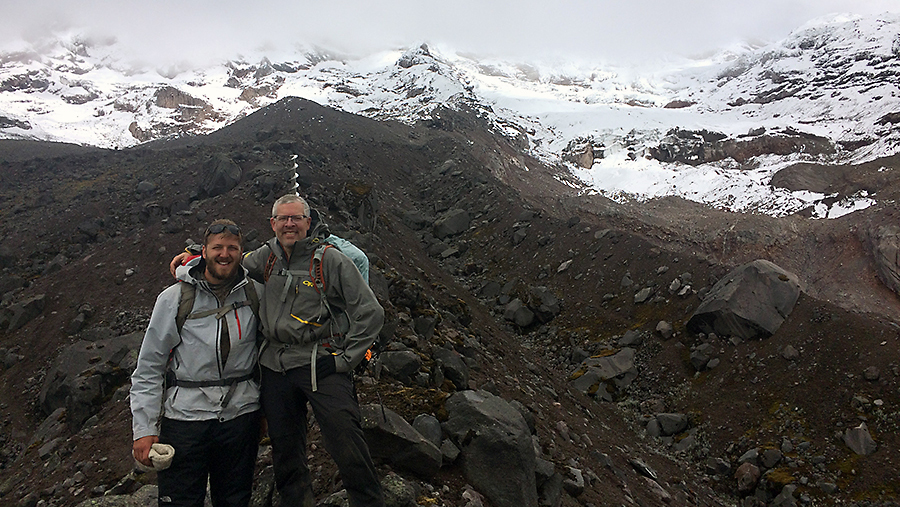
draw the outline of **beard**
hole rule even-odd
[[[239,264],[237,261],[232,262],[229,266],[224,266],[217,264],[214,260],[206,259],[206,270],[210,277],[214,279],[216,283],[221,283],[229,281],[235,277]]]

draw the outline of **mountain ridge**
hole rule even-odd
[[[598,66],[518,64],[441,52],[427,45],[351,59],[314,48],[301,48],[294,56],[274,62],[262,54],[204,69],[148,71],[122,66],[114,41],[86,42],[77,39],[25,51],[4,53],[0,58],[0,136],[52,140],[121,148],[156,139],[209,133],[285,96],[300,96],[331,107],[377,119],[410,123],[428,118],[436,107],[477,109],[497,133],[507,137],[547,164],[565,166],[586,189],[618,200],[676,195],[733,211],[753,211],[782,216],[814,206],[816,217],[835,217],[873,204],[871,195],[843,195],[837,202],[826,194],[773,189],[768,183],[775,172],[794,163],[860,163],[896,153],[900,138],[895,120],[900,104],[895,81],[900,40],[900,17],[889,14],[865,18],[832,17],[800,28],[784,40],[737,54],[733,49],[706,60],[671,62],[669,67],[638,75],[628,69]],[[703,128],[735,141],[752,134],[791,131],[826,138],[832,150],[783,153],[768,148],[747,154],[748,163],[728,158],[688,166],[655,156],[653,151],[672,140],[673,130],[699,131]]]

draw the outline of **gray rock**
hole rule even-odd
[[[834,483],[822,480],[817,481],[816,485],[820,490],[826,494],[832,494],[838,491],[838,486]]]
[[[863,373],[864,378],[869,381],[875,381],[879,380],[880,376],[880,369],[874,366],[870,366],[865,369]]]
[[[783,456],[779,449],[766,449],[762,452],[761,459],[761,463],[764,468],[770,469],[776,466],[781,460]]]
[[[32,436],[28,446],[29,447],[49,441],[60,436],[68,430],[66,422],[66,411],[64,407],[60,407],[53,411],[41,424]]]
[[[756,260],[735,269],[719,281],[711,290],[689,320],[687,326],[694,333],[708,333],[713,332],[725,336],[736,336],[742,339],[763,338],[770,336],[777,330],[791,312],[800,294],[800,283],[795,275],[766,260]]]
[[[797,488],[797,485],[789,484],[784,486],[779,494],[775,497],[770,505],[773,507],[797,507],[797,502],[793,495]]]
[[[46,296],[42,294],[10,306],[8,310],[10,312],[7,327],[10,332],[16,331],[41,314],[45,306]]]
[[[794,361],[800,357],[799,351],[791,345],[787,345],[782,351],[781,354],[783,358],[789,361]]]
[[[755,448],[749,450],[742,455],[738,459],[738,463],[743,464],[748,462],[755,465],[759,465],[759,450]]]
[[[226,193],[235,187],[239,183],[242,176],[242,171],[239,165],[226,155],[219,154],[212,157],[205,162],[202,171],[202,177],[201,190],[208,196],[213,197]]]
[[[634,299],[634,304],[640,304],[646,302],[653,293],[653,289],[650,287],[644,287],[635,294]]]
[[[711,359],[710,355],[712,352],[712,348],[710,344],[702,344],[692,350],[690,356],[690,361],[695,371],[703,371],[707,369],[707,365]]]
[[[844,443],[855,453],[859,455],[868,455],[872,454],[877,450],[877,446],[870,434],[865,423],[861,423],[860,425],[854,428],[847,429],[843,436]]]
[[[656,415],[655,419],[659,422],[661,433],[664,436],[670,436],[680,434],[688,428],[689,421],[687,415],[678,413],[662,413]]]
[[[136,191],[138,194],[147,195],[151,194],[156,191],[157,185],[150,181],[145,180],[138,183],[136,187]]]
[[[442,437],[442,432],[441,425],[437,418],[430,414],[420,414],[414,418],[412,425],[421,435],[438,447],[441,445]]]
[[[660,321],[656,326],[656,330],[664,340],[668,340],[674,336],[674,329],[672,325],[668,322],[664,321]]]
[[[659,420],[654,417],[647,423],[646,430],[649,435],[653,437],[658,437],[662,436],[662,430],[660,425]]]
[[[735,478],[737,482],[738,490],[742,493],[746,493],[753,490],[758,482],[761,474],[759,468],[753,464],[745,461],[735,472]]]
[[[133,494],[110,494],[101,497],[85,499],[75,507],[156,507],[158,502],[158,487],[154,484],[150,484],[142,487]]]
[[[436,238],[441,239],[459,234],[469,229],[471,220],[468,211],[460,209],[453,209],[446,212],[434,222],[432,229],[432,233]]]
[[[425,438],[397,413],[379,404],[367,404],[360,407],[362,428],[371,454],[373,458],[386,460],[398,469],[405,470],[424,478],[430,478],[438,471],[442,463],[442,455],[437,446]]]
[[[384,499],[384,507],[417,507],[415,486],[413,484],[395,473],[390,472],[383,478],[381,482]]]
[[[504,310],[504,319],[513,323],[520,327],[526,327],[530,325],[534,322],[535,314],[519,299],[517,298],[507,304]]]
[[[721,458],[716,458],[712,457],[707,459],[706,463],[706,473],[710,475],[728,475],[731,471],[731,466],[729,462]]]
[[[617,346],[622,347],[631,347],[636,348],[640,346],[643,342],[643,335],[641,332],[634,330],[628,330],[617,342]]]
[[[57,358],[45,377],[39,397],[40,406],[45,413],[49,414],[60,408],[66,409],[68,423],[74,428],[80,428],[81,424],[93,414],[104,400],[121,386],[127,383],[137,361],[137,355],[143,336],[141,331],[107,340],[92,342],[81,340],[67,347]]]
[[[692,433],[683,438],[675,443],[672,447],[673,450],[677,452],[683,452],[688,450],[692,448],[696,443],[696,436]]]
[[[563,479],[563,488],[571,497],[578,497],[584,492],[585,486],[585,481],[581,470],[572,467],[568,467],[569,477]]]
[[[613,355],[601,357],[591,357],[582,362],[575,379],[571,381],[571,386],[585,394],[596,396],[607,401],[612,401],[612,394],[607,387],[612,389],[613,393],[628,387],[638,375],[634,362],[635,349],[625,348]]]
[[[429,224],[430,220],[424,215],[418,211],[407,211],[402,216],[403,221],[414,230],[420,230],[425,228]]]
[[[537,457],[536,462],[536,477],[538,490],[539,502],[540,506],[553,507],[559,506],[563,491],[563,478],[561,474],[557,472],[554,463]]]
[[[403,351],[387,351],[379,353],[377,360],[381,366],[381,372],[406,384],[410,384],[414,375],[419,372],[422,365],[422,360],[416,352],[407,350]]]
[[[561,306],[559,300],[554,293],[546,287],[539,286],[532,288],[530,292],[531,296],[529,303],[529,307],[533,310],[535,317],[543,323],[547,323],[558,315],[561,310]]]
[[[445,439],[441,444],[440,449],[444,463],[451,463],[455,462],[461,452],[459,448],[449,439]]]
[[[520,413],[506,401],[485,391],[463,391],[451,395],[445,402],[448,418],[443,425],[445,430],[462,448],[463,466],[466,479],[498,507],[535,507],[538,503],[535,469],[535,453],[529,429]]]
[[[468,389],[469,375],[469,369],[461,355],[454,350],[450,350],[442,348],[434,349],[433,356],[435,360],[441,367],[444,377],[452,382],[458,391]]]

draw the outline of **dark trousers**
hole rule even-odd
[[[258,411],[227,421],[210,420],[200,421],[182,421],[163,418],[160,430],[160,442],[172,445],[176,451],[170,468],[158,472],[159,499],[158,506],[163,507],[203,507],[209,480],[210,494],[213,507],[247,507],[251,497],[253,474],[258,451],[260,416]]]
[[[383,497],[379,479],[362,432],[359,407],[351,377],[346,374],[336,373],[317,379],[317,391],[312,392],[310,367],[296,368],[281,374],[262,366],[261,399],[273,448],[273,463],[276,483],[281,499],[281,505],[293,507],[314,507],[315,503],[310,472],[307,465],[307,401],[310,404],[321,431],[325,447],[336,463],[351,507],[383,507]]]

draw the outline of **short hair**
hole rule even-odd
[[[273,205],[271,215],[272,217],[276,216],[278,206],[284,204],[297,203],[301,203],[304,207],[304,213],[306,216],[310,216],[310,209],[309,205],[305,199],[296,194],[287,194],[277,199]]]
[[[208,245],[208,239],[213,233],[209,230],[215,225],[231,226],[238,231],[237,236],[240,245],[243,246],[243,235],[241,229],[234,221],[227,219],[217,219],[211,223],[206,229],[204,233],[203,246]],[[221,233],[233,234],[231,230],[225,229],[220,232]]]

